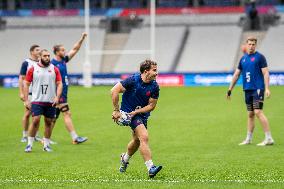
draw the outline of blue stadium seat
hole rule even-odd
[[[66,9],[83,9],[84,7],[84,0],[68,0],[66,4]]]
[[[158,7],[186,7],[188,3],[187,2],[186,0],[161,0],[159,1],[158,2]]]
[[[239,0],[203,0],[204,4],[204,6],[209,6],[213,7],[220,6],[239,6]]]

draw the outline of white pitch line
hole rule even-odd
[[[63,180],[57,179],[59,180],[51,179],[53,180],[47,179],[0,179],[0,184],[7,183],[97,183],[112,182],[125,183],[132,182],[136,182],[143,183],[141,182],[156,183],[284,183],[284,180],[234,180],[222,180],[206,179],[186,180],[164,180],[144,179],[71,179]]]

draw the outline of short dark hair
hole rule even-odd
[[[35,44],[30,47],[30,52],[34,51],[36,47],[37,48],[40,47],[39,45]]]
[[[43,52],[50,52],[46,49],[42,49],[40,52],[40,56],[41,56]]]
[[[56,54],[60,49],[60,47],[64,46],[60,44],[56,45],[53,46],[53,52],[55,56]]]
[[[257,43],[257,38],[253,36],[250,36],[248,37],[246,42],[251,41],[255,41],[253,42]]]
[[[141,63],[140,66],[140,73],[144,73],[144,71],[149,71],[150,70],[152,65],[156,66],[158,64],[156,62],[149,59],[147,59]]]

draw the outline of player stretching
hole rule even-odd
[[[258,52],[256,50],[257,39],[254,37],[249,37],[246,42],[246,46],[247,52],[240,60],[239,65],[234,74],[230,85],[227,94],[227,98],[230,99],[231,93],[241,73],[242,73],[243,85],[243,89],[245,93],[245,102],[247,107],[248,115],[247,136],[245,140],[238,145],[246,145],[252,143],[252,137],[255,125],[255,116],[259,119],[265,133],[265,138],[263,142],[256,145],[261,146],[271,145],[275,143],[271,135],[268,120],[262,111],[263,107],[264,95],[265,92],[266,98],[270,97],[269,82],[269,73],[266,60],[264,56]]]
[[[29,129],[28,145],[26,147],[24,152],[31,152],[36,132],[38,129],[41,115],[44,115],[45,127],[43,142],[44,145],[43,150],[48,152],[52,151],[50,147],[50,139],[52,131],[52,122],[56,115],[56,110],[55,105],[58,104],[59,100],[62,90],[62,85],[61,76],[58,68],[51,64],[50,63],[50,53],[46,50],[41,50],[40,55],[40,62],[31,67],[27,72],[26,81],[24,85],[25,106],[29,109],[31,109],[32,115],[32,123]],[[28,99],[29,87],[32,81],[32,96],[31,105]]]
[[[60,71],[62,78],[63,87],[63,91],[59,101],[59,105],[57,106],[56,113],[56,119],[59,117],[60,112],[62,112],[64,121],[66,128],[70,134],[72,139],[73,144],[78,144],[87,141],[87,137],[82,137],[78,136],[76,132],[71,118],[71,114],[67,100],[68,86],[67,64],[76,54],[79,50],[83,42],[87,35],[86,33],[82,33],[82,35],[79,41],[75,43],[73,47],[66,55],[65,50],[65,49],[63,45],[56,45],[53,47],[53,51],[55,55],[55,58],[51,60],[51,63],[57,67]],[[56,120],[52,123],[55,125]]]
[[[33,65],[37,64],[40,56],[40,49],[39,45],[32,45],[30,48],[30,58],[24,59],[26,60],[22,63],[20,72],[19,77],[19,92],[20,98],[24,103],[24,89],[23,91],[24,81],[26,76],[27,70],[33,66]],[[24,115],[22,119],[23,132],[23,136],[21,140],[21,142],[27,142],[28,130],[29,126],[30,110],[25,107]],[[36,141],[40,141],[41,140],[37,133],[35,139]],[[32,94],[31,87],[30,86],[29,95],[29,101],[31,98],[31,92]]]
[[[158,73],[157,70],[157,66],[156,62],[150,60],[146,60],[140,64],[140,74],[136,74],[116,84],[111,90],[111,95],[114,111],[113,109],[112,118],[116,123],[121,116],[120,109],[125,112],[129,113],[132,117],[131,121],[130,126],[133,132],[132,139],[129,143],[127,147],[127,152],[121,155],[121,161],[120,172],[125,172],[129,163],[131,157],[139,148],[142,156],[145,162],[148,172],[150,178],[154,177],[162,168],[162,166],[155,166],[152,160],[151,153],[148,142],[147,120],[150,115],[150,112],[154,110],[156,106],[159,95],[159,86],[155,80]],[[121,107],[119,110],[119,93],[123,93]]]

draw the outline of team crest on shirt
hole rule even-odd
[[[53,72],[50,70],[48,70],[48,72]]]
[[[255,61],[255,57],[252,57],[251,60],[253,63]]]
[[[147,95],[149,97],[151,94],[150,90],[149,92],[148,90],[146,93],[146,97]]]

